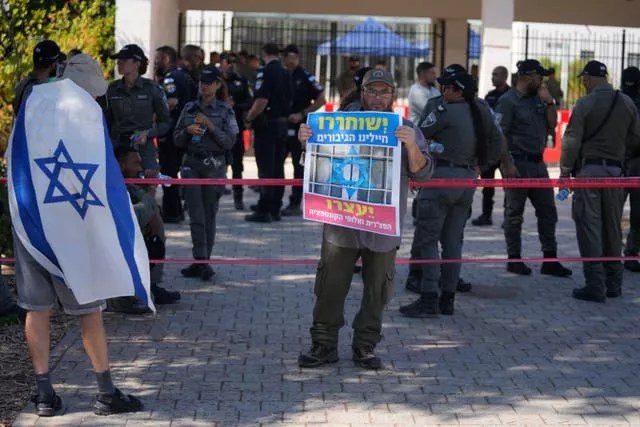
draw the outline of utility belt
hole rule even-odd
[[[186,154],[186,158],[191,158],[199,160],[206,166],[214,166],[217,168],[224,167],[226,164],[226,151],[216,151],[214,152],[189,152]]]
[[[510,154],[514,160],[519,160],[531,163],[539,163],[543,162],[543,155],[541,154],[534,154],[519,152],[511,152]]]
[[[443,167],[458,168],[467,169],[471,169],[473,168],[469,165],[459,164],[446,160],[440,159],[435,159],[435,167]]]

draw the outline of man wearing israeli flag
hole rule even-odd
[[[143,405],[136,397],[124,394],[112,384],[102,312],[105,307],[104,299],[133,294],[154,308],[149,296],[149,268],[145,245],[136,221],[127,191],[104,124],[102,111],[94,98],[105,94],[107,87],[99,65],[87,55],[76,55],[67,66],[62,80],[35,86],[20,108],[7,151],[9,204],[14,234],[14,250],[16,257],[16,277],[19,305],[28,311],[25,332],[36,376],[37,394],[33,399],[38,416],[52,416],[63,412],[62,401],[53,389],[49,373],[49,322],[51,310],[59,303],[66,313],[80,316],[83,343],[97,377],[99,391],[93,410],[98,415],[139,411]]]

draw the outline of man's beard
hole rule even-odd
[[[527,88],[527,95],[532,97],[537,95],[539,87],[534,85],[529,85]]]
[[[365,111],[370,111],[391,112],[392,110],[392,102],[387,103],[385,106],[384,102],[378,101],[373,102],[370,104],[363,100],[362,104]]]
[[[156,71],[158,75],[162,75],[166,74],[166,67],[163,65],[157,65],[156,67]]]

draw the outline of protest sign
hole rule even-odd
[[[304,193],[304,219],[397,237],[400,232],[400,216],[399,201],[401,168],[401,142],[394,136],[396,128],[402,124],[402,118],[395,113],[377,112],[343,112],[327,113],[310,113],[307,123],[313,134],[307,145],[305,160]]]

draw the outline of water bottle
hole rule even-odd
[[[430,152],[439,154],[444,152],[444,147],[441,143],[435,142],[433,142],[429,144],[429,150]]]
[[[173,177],[162,174],[159,174],[159,179],[173,179],[171,178]],[[167,183],[165,184],[161,184],[165,187],[171,187],[172,185],[171,183]]]
[[[195,144],[199,144],[201,143],[202,135],[193,135],[192,138],[192,142]],[[205,125],[203,128],[202,126],[203,134],[207,131],[207,127]]]
[[[557,197],[557,200],[562,201],[566,200],[568,197],[570,193],[569,189],[565,188],[561,188],[563,189],[560,189],[556,197]]]

